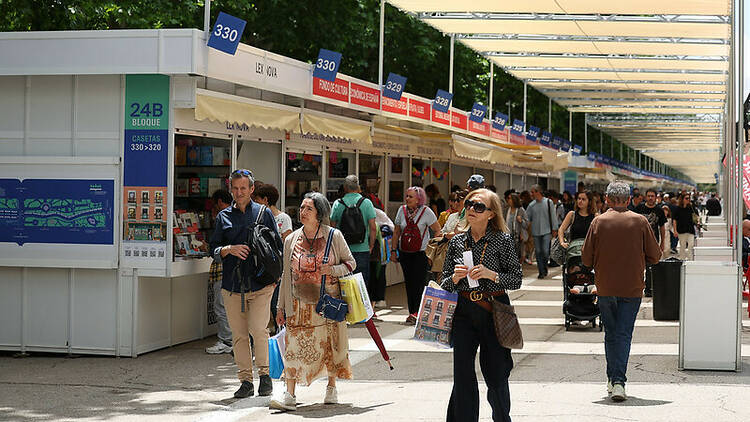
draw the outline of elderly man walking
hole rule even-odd
[[[598,294],[598,302],[605,333],[605,341],[606,371],[608,380],[607,389],[612,401],[622,401],[627,399],[625,390],[626,372],[635,320],[639,309],[645,284],[644,279],[645,264],[656,264],[661,256],[661,249],[646,218],[626,209],[630,199],[630,189],[627,183],[620,181],[613,181],[607,188],[607,201],[610,208],[604,213],[594,219],[587,234],[582,251],[582,261],[584,265],[595,269]]]

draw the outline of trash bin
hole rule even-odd
[[[653,320],[679,320],[680,302],[680,289],[682,265],[682,261],[676,258],[669,258],[659,262],[651,267],[652,276]]]

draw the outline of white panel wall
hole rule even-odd
[[[19,350],[21,345],[22,309],[22,269],[15,267],[0,267],[0,309],[0,344],[5,349]]]
[[[65,75],[61,76],[0,76],[0,155],[57,156],[120,156],[120,140],[122,129],[121,101],[122,97],[121,77],[117,75],[97,75],[75,76]]]
[[[245,168],[251,170],[256,180],[260,180],[267,184],[273,184],[281,193],[281,143],[274,144],[265,142],[249,141],[240,141],[238,146],[239,150],[238,154],[237,163],[238,168]],[[277,206],[282,205],[277,202]],[[353,158],[351,164],[353,167]]]
[[[137,352],[141,353],[169,346],[171,318],[171,279],[165,278],[142,277],[138,279],[137,334]]]
[[[207,288],[208,284],[207,277],[205,273],[175,278],[171,279],[172,283],[172,321],[171,344],[177,344],[203,337],[204,331],[206,327],[207,297]]]
[[[510,189],[511,187],[510,185],[509,174],[501,172],[495,172],[495,183],[497,187],[497,193],[502,196],[505,191]]]
[[[73,349],[108,351],[114,353],[116,342],[116,334],[117,272],[113,270],[100,270],[74,269],[72,300],[71,345]]]
[[[66,348],[68,343],[69,299],[69,270],[62,269],[28,268],[25,284],[26,294],[25,305],[28,309],[25,313],[26,327],[25,331],[26,342],[30,348]]]
[[[0,155],[23,155],[24,151],[24,105],[25,77],[21,76],[0,76],[0,119]]]

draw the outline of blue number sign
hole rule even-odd
[[[469,120],[479,123],[482,123],[484,118],[487,113],[487,107],[479,103],[475,103],[472,107],[471,113],[469,116]]]
[[[578,145],[573,145],[572,150],[573,155],[578,156],[582,151],[582,146]]]
[[[536,142],[538,138],[540,130],[539,128],[531,125],[528,127],[527,138],[530,140]]]
[[[383,89],[382,94],[383,96],[399,101],[404,90],[407,78],[397,74],[391,72],[388,76],[387,80],[385,84],[382,88]]]
[[[544,146],[549,146],[552,138],[553,136],[550,132],[546,131],[542,131],[542,134],[539,140],[539,143]]]
[[[323,79],[331,82],[335,82],[336,76],[339,69],[342,57],[341,53],[336,52],[321,48],[317,59],[314,66],[313,77]]]
[[[438,89],[436,96],[433,102],[433,109],[445,113],[447,113],[449,109],[453,96],[453,94],[443,90]]]
[[[243,32],[247,22],[223,12],[220,12],[215,23],[213,30],[208,41],[208,46],[232,55],[234,55],[238,46]]]
[[[500,112],[497,112],[493,121],[493,127],[498,130],[504,130],[505,127],[509,118],[510,117]]]
[[[511,127],[511,132],[517,135],[519,135],[523,134],[525,125],[524,122],[518,119],[514,119],[513,124]]]

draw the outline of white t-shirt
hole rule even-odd
[[[280,236],[285,232],[292,229],[292,221],[289,215],[283,212],[282,212],[274,217],[277,224],[277,228]]]
[[[423,206],[415,212],[415,219],[419,218],[416,222],[422,236],[422,245],[420,250],[424,251],[430,239],[430,235],[428,227],[436,222],[437,218],[432,210],[429,207]],[[400,206],[397,213],[394,223],[400,226],[402,231],[407,227],[407,222],[403,212],[405,206]],[[422,214],[422,208],[424,208],[424,212]]]

